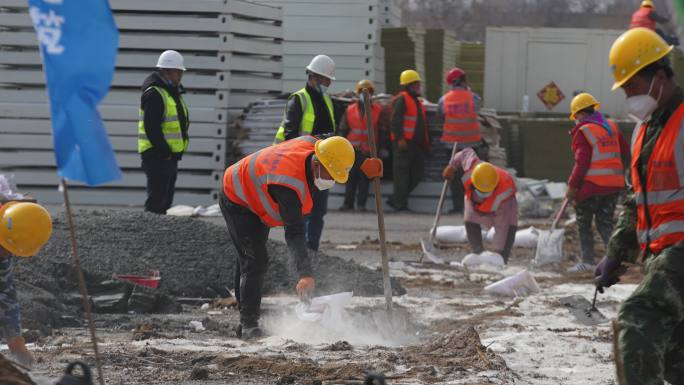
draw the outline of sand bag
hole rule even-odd
[[[342,321],[344,312],[344,308],[353,296],[353,292],[343,292],[330,295],[312,298],[309,304],[301,302],[296,305],[296,314],[299,320],[305,322],[320,323],[324,325],[328,325],[332,327]]]
[[[435,240],[439,243],[447,244],[452,243],[460,243],[467,242],[467,235],[466,231],[465,226],[440,226],[436,228]]]
[[[491,284],[485,287],[486,292],[493,295],[498,295],[516,297],[526,296],[531,294],[538,293],[540,289],[532,274],[528,270],[523,270],[516,274]]]
[[[482,265],[486,264],[498,267],[502,267],[505,265],[503,257],[498,253],[487,251],[485,251],[480,254],[473,253],[466,255],[462,261],[462,264],[468,266]]]
[[[533,248],[537,246],[539,234],[539,230],[531,226],[531,227],[517,231],[514,243],[515,247],[529,248]]]

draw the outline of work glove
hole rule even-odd
[[[361,167],[361,171],[365,174],[367,178],[371,179],[378,178],[382,178],[383,174],[383,163],[381,159],[377,158],[368,158],[363,161]]]
[[[603,293],[603,289],[611,286],[619,282],[619,277],[625,273],[627,269],[627,267],[621,264],[621,262],[613,258],[606,256],[604,257],[595,268],[594,277],[594,282],[600,293]]]
[[[296,286],[297,293],[300,298],[309,298],[315,287],[315,281],[313,277],[302,277]]]
[[[22,336],[8,337],[7,344],[12,355],[17,362],[22,365],[30,368],[33,364],[35,360],[31,352],[26,347],[24,338]]]
[[[448,165],[444,168],[442,175],[445,180],[451,180],[454,178],[455,170],[452,166]]]
[[[400,150],[406,150],[408,149],[408,145],[405,139],[399,139],[398,142],[398,146]]]

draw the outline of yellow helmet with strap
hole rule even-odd
[[[333,178],[338,183],[346,183],[348,179],[350,171],[355,161],[355,152],[353,146],[346,138],[339,136],[334,136],[326,139],[319,140],[315,144],[315,154],[319,161]]]
[[[24,202],[10,202],[0,207],[0,246],[15,256],[24,257],[29,257],[35,255],[49,239],[52,231],[52,221],[50,216],[46,209],[36,203]]]

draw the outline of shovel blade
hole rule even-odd
[[[429,242],[421,238],[421,247],[424,257],[428,259],[431,262],[437,264],[446,264],[445,260],[441,257],[435,254],[434,250],[434,246]]]
[[[592,305],[590,301],[581,295],[574,295],[565,297],[559,299],[560,304],[567,308],[574,317],[577,322],[589,326],[595,326],[607,322],[608,320],[602,313],[595,308],[592,308]]]
[[[562,250],[564,235],[564,229],[557,229],[549,231],[545,230],[539,232],[537,247],[535,253],[535,263],[538,265],[543,265],[547,263],[558,262],[563,259],[563,250]]]

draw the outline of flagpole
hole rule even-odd
[[[77,274],[80,292],[83,299],[83,304],[86,314],[96,361],[96,366],[99,378],[100,385],[105,385],[104,378],[99,351],[96,333],[91,306],[83,273],[81,268],[73,219],[68,193],[67,183],[65,179],[61,179],[61,183],[65,204],[70,232],[72,248],[72,252],[75,268]]]

